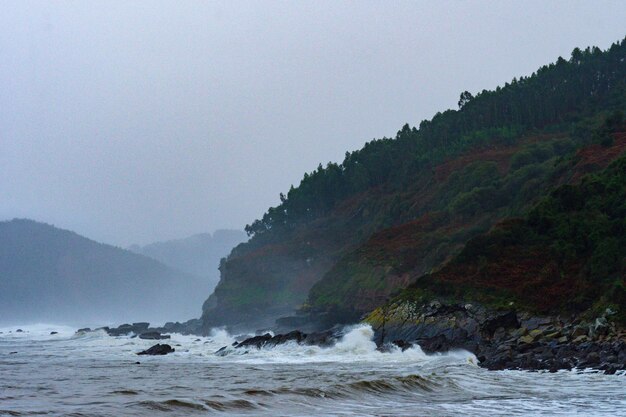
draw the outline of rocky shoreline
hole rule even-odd
[[[493,311],[479,305],[465,304],[443,304],[437,300],[424,305],[405,303],[372,313],[366,320],[376,329],[377,345],[382,346],[390,343],[405,348],[417,344],[427,353],[443,352],[455,349],[465,349],[475,354],[481,366],[491,370],[517,369],[522,370],[546,370],[553,372],[563,369],[592,369],[611,374],[626,369],[626,332],[610,320],[613,312],[608,310],[591,322],[578,317],[539,317],[526,313],[518,313],[514,311]]]
[[[575,369],[590,369],[610,374],[626,370],[626,331],[611,321],[612,311],[608,310],[591,322],[577,317],[539,317],[513,311],[494,311],[479,305],[465,304],[443,304],[437,300],[420,306],[408,303],[397,304],[390,308],[376,310],[366,318],[365,322],[371,324],[375,332],[375,341],[379,350],[384,352],[396,347],[405,350],[417,344],[426,354],[441,353],[456,349],[464,349],[476,355],[479,366],[492,370],[546,370],[552,372]],[[326,347],[333,346],[345,333],[345,326],[336,326],[328,330],[306,333],[296,330],[274,335],[265,332],[221,348],[214,354],[224,356],[234,351],[269,348],[286,343]],[[161,327],[150,327],[148,323],[142,322],[122,325],[114,328],[105,327],[94,330],[104,330],[111,336],[129,335],[143,339],[156,340],[170,339],[168,333],[201,334],[202,324],[198,319],[182,323],[168,323]],[[175,351],[167,345],[156,345],[139,354],[165,354]],[[81,329],[76,332],[86,332],[92,329]]]

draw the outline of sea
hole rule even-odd
[[[418,346],[405,351],[395,350],[385,353],[377,351],[371,327],[364,325],[353,326],[336,345],[328,348],[287,344],[268,349],[229,349],[224,357],[214,352],[240,338],[217,328],[207,337],[173,334],[166,342],[177,350],[165,356],[137,356],[137,352],[148,348],[157,342],[129,336],[112,337],[101,331],[77,334],[74,327],[41,324],[0,328],[0,416],[204,416],[209,415],[274,416],[613,416],[626,415],[626,374],[607,375],[586,370],[550,372],[490,371],[480,368],[474,355],[463,350],[427,356]]]

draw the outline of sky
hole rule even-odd
[[[442,110],[456,107],[460,92],[492,89],[561,57],[568,58],[573,47],[595,45],[604,49],[626,36],[626,1],[358,1],[254,1],[54,1],[0,0],[0,219],[30,218],[74,231],[95,240],[120,246],[141,244],[224,228],[241,229],[279,202],[279,195],[323,162],[342,162],[345,152],[357,149],[372,138],[393,137],[405,122],[415,126]]]

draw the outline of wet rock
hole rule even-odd
[[[140,334],[139,337],[140,339],[151,340],[157,340],[170,339],[170,335],[162,335],[161,333],[154,331],[148,331],[150,332],[145,332]]]
[[[132,333],[133,333],[133,326],[129,324],[122,324],[116,328],[112,328],[107,331],[107,333],[111,336],[119,336],[126,335]]]
[[[515,328],[519,328],[520,324],[517,318],[517,314],[513,311],[509,311],[509,312],[502,314],[496,316],[488,319],[483,323],[481,327],[483,332],[490,336],[494,334],[498,328],[508,329]]]
[[[306,335],[301,332],[297,330],[292,331],[286,334],[280,334],[272,337],[265,345],[274,346],[282,344],[289,342],[295,342],[299,344],[305,339]]]
[[[272,335],[269,333],[265,333],[267,334],[252,337],[244,340],[245,341],[240,342],[237,348],[250,347],[255,347],[259,349],[265,345],[268,341],[272,339]]]
[[[311,345],[323,347],[328,347],[333,345],[341,335],[331,330],[328,331],[318,332],[314,332],[307,335],[306,336],[303,341],[303,344],[307,345]]]
[[[77,330],[76,333],[84,333],[93,331],[90,329],[92,328],[87,327],[86,328],[82,328]]]
[[[413,347],[413,344],[404,340],[398,339],[400,340],[395,340],[391,343],[394,345],[399,348],[404,352],[404,351]]]
[[[51,330],[50,335],[55,335],[59,333],[56,331],[52,331]]]
[[[18,333],[22,333],[24,331],[22,329],[18,329],[14,332]]]
[[[445,352],[449,350],[454,346],[450,342],[444,335],[440,334],[440,335],[433,337],[419,340],[418,343],[422,350],[426,353]]]
[[[175,349],[170,346],[171,345],[165,344],[157,344],[144,351],[137,353],[137,355],[165,355],[170,353],[175,352]]]

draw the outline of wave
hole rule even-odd
[[[259,349],[253,348],[244,349],[232,347],[232,342],[238,339],[221,330],[219,339],[224,342],[218,349],[226,348],[217,354],[218,356],[230,358],[225,360],[239,361],[251,363],[300,363],[323,362],[361,362],[380,361],[392,363],[399,362],[411,362],[450,361],[473,365],[477,363],[476,357],[472,353],[462,350],[426,355],[418,345],[404,351],[392,345],[386,353],[379,351],[374,340],[374,332],[371,326],[366,324],[360,324],[346,328],[344,336],[337,341],[333,346],[327,347],[311,346],[298,344],[294,341],[279,345]]]

